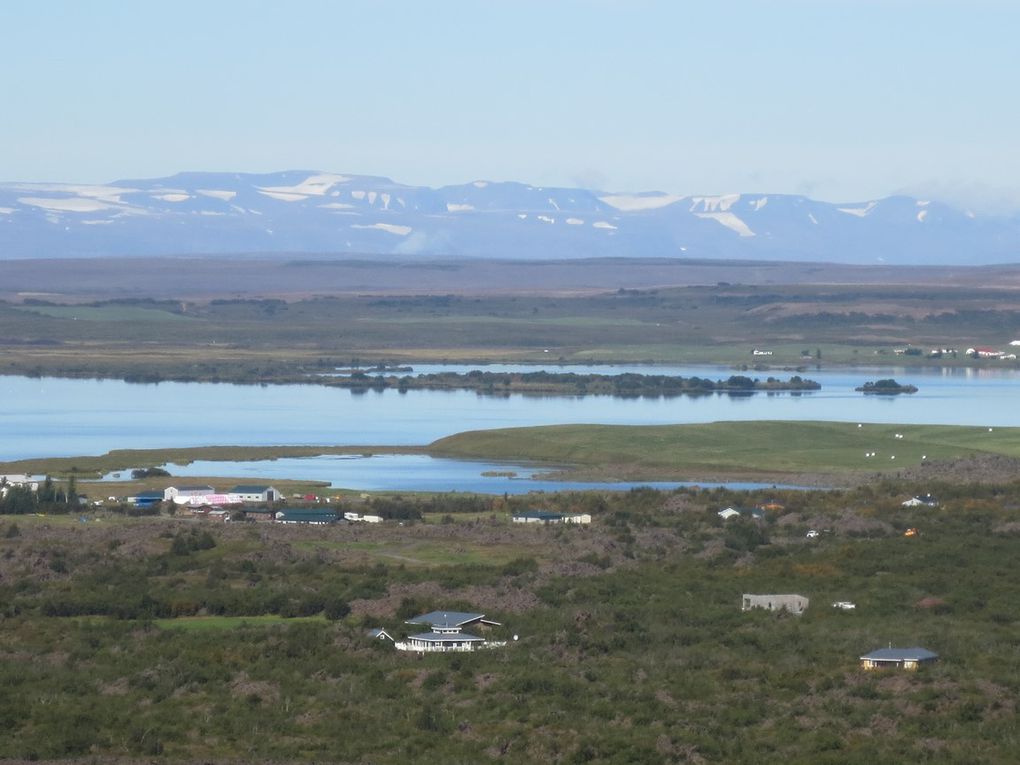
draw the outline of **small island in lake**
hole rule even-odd
[[[856,388],[855,391],[867,394],[887,395],[910,394],[918,392],[918,388],[913,385],[903,385],[898,383],[893,379],[882,379],[874,382],[869,381]]]

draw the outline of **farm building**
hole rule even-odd
[[[163,501],[163,492],[159,491],[145,491],[131,497],[128,497],[128,501],[132,502],[137,508],[147,508],[160,503]]]
[[[809,605],[809,598],[795,594],[742,594],[742,612],[758,608],[774,611],[780,611],[784,610],[795,615],[801,615]]]
[[[252,502],[252,503],[281,501],[283,497],[280,492],[271,486],[265,485],[239,485],[232,488],[229,493],[233,497],[236,502]]]
[[[586,513],[557,513],[545,511],[528,511],[512,515],[512,522],[519,523],[562,524],[590,524],[592,521],[591,515]]]
[[[214,487],[206,485],[183,485],[178,487],[171,486],[166,488],[163,493],[163,501],[174,501],[182,504],[187,502],[191,498],[203,498],[216,493]]]
[[[926,649],[918,647],[906,648],[890,648],[877,649],[860,657],[861,667],[867,670],[885,668],[899,668],[907,670],[916,670],[920,665],[934,663],[939,659],[937,654]]]
[[[275,521],[279,523],[298,524],[326,525],[336,523],[339,519],[336,511],[330,509],[310,508],[278,510],[275,514]]]

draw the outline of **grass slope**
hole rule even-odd
[[[439,440],[428,448],[434,455],[512,460],[528,460],[598,469],[607,474],[620,472],[698,479],[720,474],[766,474],[812,472],[837,473],[868,471],[888,471],[921,463],[924,456],[929,461],[971,456],[983,453],[1020,457],[1020,429],[921,425],[865,424],[858,428],[856,423],[759,421],[657,426],[567,425],[466,432]],[[864,456],[875,451],[876,457]]]

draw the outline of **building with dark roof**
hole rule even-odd
[[[920,665],[933,663],[937,661],[939,657],[936,653],[920,647],[902,648],[895,648],[891,647],[878,649],[860,657],[861,667],[867,670],[885,668],[899,668],[909,670],[916,670]]]
[[[404,641],[395,643],[396,649],[405,651],[430,652],[472,651],[478,648],[499,647],[505,645],[505,641],[489,641],[481,637],[463,632],[463,627],[470,625],[500,626],[498,622],[484,619],[484,614],[475,613],[435,611],[406,621],[407,624],[429,626],[431,631],[411,635]]]
[[[338,513],[334,510],[322,508],[289,508],[275,512],[275,521],[279,523],[325,525],[336,523],[338,519]]]

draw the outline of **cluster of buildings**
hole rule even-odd
[[[27,486],[32,491],[38,491],[39,482],[31,476],[23,474],[0,474],[0,498],[6,496],[10,488]]]

